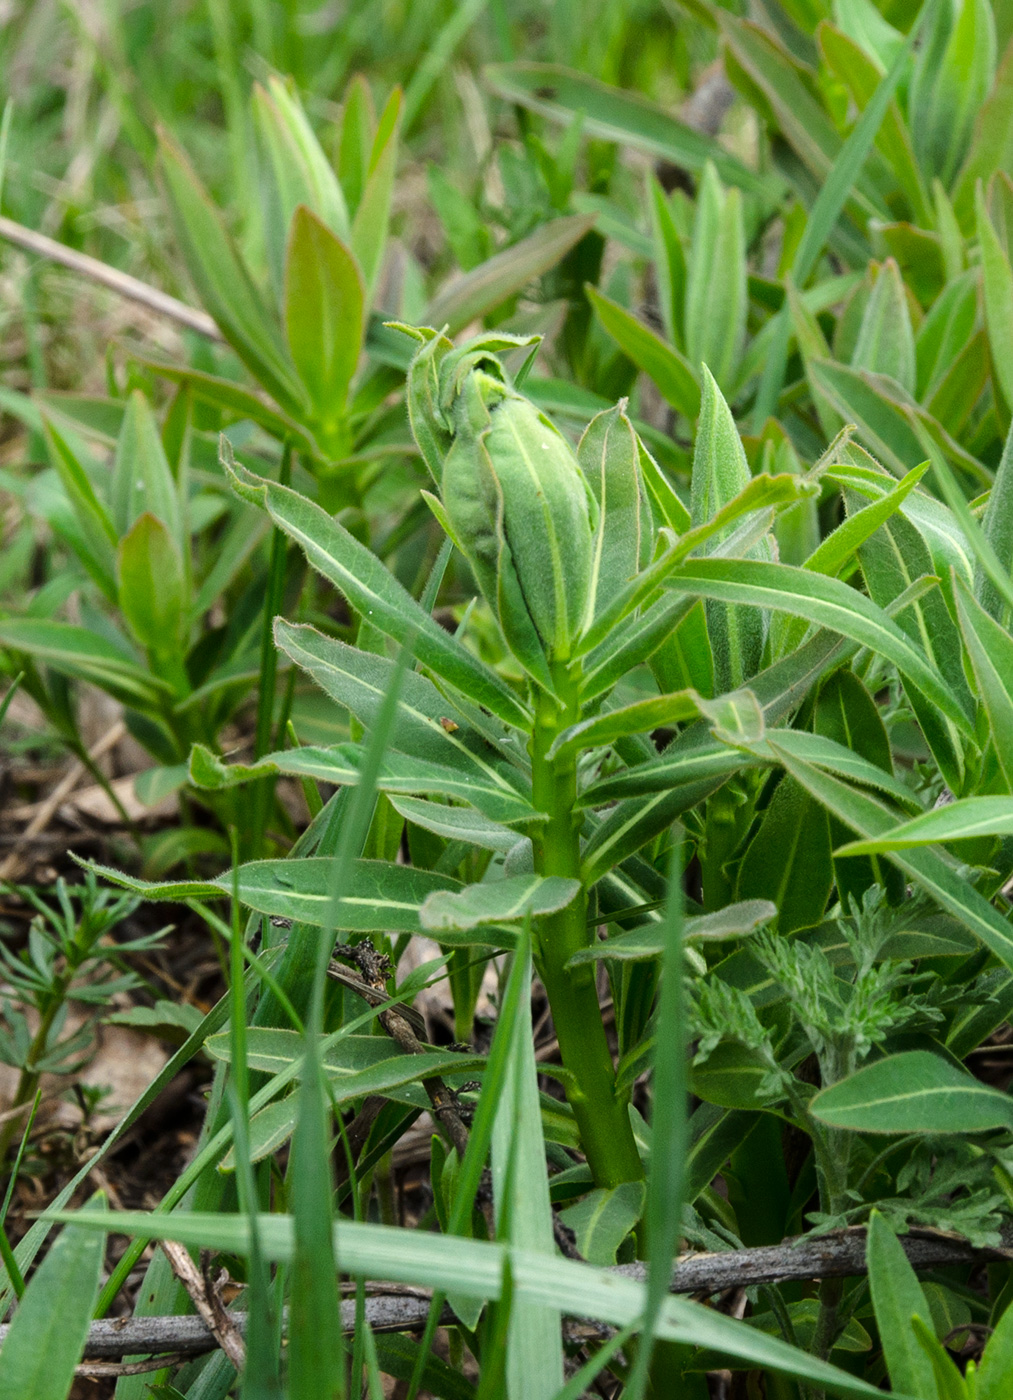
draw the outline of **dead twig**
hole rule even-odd
[[[355,963],[361,974],[361,978],[350,978],[347,970],[332,962],[329,974],[333,976],[335,968],[341,975],[339,980],[350,986],[374,1006],[390,998],[385,981],[392,971],[390,959],[377,951],[367,939],[356,945],[339,944],[335,948],[335,955]],[[461,1160],[467,1148],[469,1133],[461,1115],[457,1097],[440,1076],[431,1076],[421,1081],[430,1101],[433,1115]],[[413,1008],[395,1006],[378,1012],[380,1024],[405,1054],[423,1054],[427,1049],[418,1036],[420,1016]]]
[[[21,248],[76,272],[126,298],[216,341],[224,339],[212,317],[205,312],[190,306],[134,277],[81,252],[70,248],[43,234],[28,228],[5,216],[0,216],[0,237]]]
[[[82,1367],[96,1367],[104,1362],[113,1362],[125,1356],[159,1357],[158,1367],[218,1349],[220,1343],[202,1316],[186,1315],[105,1319],[91,1323]],[[432,1294],[423,1290],[409,1293],[401,1291],[366,1297],[365,1317],[373,1331],[386,1333],[420,1330],[426,1325]],[[357,1301],[349,1299],[341,1303],[342,1330],[347,1334],[355,1333]],[[229,1323],[240,1339],[245,1335],[248,1317],[244,1311],[228,1313]],[[6,1340],[10,1324],[0,1324],[0,1350]],[[150,1360],[131,1364],[147,1369],[158,1369]],[[442,1320],[449,1323],[453,1316],[448,1307]]]
[[[865,1271],[866,1231],[859,1227],[829,1235],[788,1240],[779,1245],[723,1252],[683,1255],[676,1263],[671,1292],[707,1296],[756,1284],[862,1275]],[[202,1316],[136,1317],[92,1322],[85,1350],[86,1358],[110,1360],[129,1355],[191,1356],[214,1350],[220,1343],[209,1322]],[[957,1236],[926,1230],[913,1232],[899,1239],[906,1255],[916,1270],[1013,1260],[1013,1242],[994,1248],[976,1248]],[[374,1331],[390,1332],[419,1330],[426,1324],[431,1296],[427,1290],[392,1286],[387,1294],[376,1283],[367,1285],[364,1315]],[[351,1334],[356,1322],[356,1301],[350,1298],[341,1303],[342,1329]],[[228,1324],[240,1342],[248,1321],[245,1312],[226,1313]],[[641,1279],[646,1275],[643,1264],[621,1265],[606,1272]],[[190,1276],[201,1294],[205,1284],[187,1253]],[[7,1337],[9,1323],[0,1325],[0,1349]]]
[[[84,1362],[75,1367],[75,1376],[87,1379],[116,1378],[144,1374],[180,1364],[189,1359],[189,1353],[177,1352],[155,1356],[139,1362]]]
[[[767,1283],[854,1276],[865,1274],[866,1228],[856,1227],[838,1233],[785,1240],[779,1245],[711,1253],[690,1254],[679,1257],[671,1288],[673,1292],[708,1296],[731,1289]],[[915,1229],[899,1239],[906,1255],[915,1270],[1013,1259],[1013,1239],[995,1248],[977,1248],[961,1237],[936,1231]],[[615,1272],[639,1280],[647,1278],[644,1264],[618,1265]]]
[[[364,1100],[359,1111],[345,1127],[344,1134],[353,1160],[357,1159],[359,1153],[366,1143],[371,1129],[387,1100],[378,1095],[371,1095]],[[338,1155],[338,1184],[344,1184],[349,1175],[349,1167],[346,1154],[341,1151]]]
[[[220,1291],[221,1274],[217,1280],[210,1279],[206,1260],[202,1270],[198,1270],[186,1248],[176,1242],[163,1240],[161,1246],[177,1279],[189,1295],[198,1313],[219,1346],[238,1370],[245,1363],[245,1347],[242,1335],[222,1302]]]

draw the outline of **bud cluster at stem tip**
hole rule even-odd
[[[431,332],[414,332],[425,338],[409,372],[409,407],[414,433],[441,493],[434,508],[471,565],[481,591],[499,619],[507,643],[526,670],[539,682],[549,684],[552,665],[567,661],[584,618],[591,580],[597,505],[569,443],[544,414],[509,384],[495,351],[529,344],[506,336],[487,336],[455,351],[448,340]]]

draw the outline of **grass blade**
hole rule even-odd
[[[102,1237],[69,1225],[58,1237],[22,1297],[0,1355],[0,1394],[24,1400],[66,1400],[83,1350],[97,1293],[104,1252]]]
[[[678,1247],[685,1187],[685,1163],[689,1147],[687,1100],[686,1025],[683,983],[683,897],[681,881],[681,831],[677,827],[669,869],[668,900],[664,924],[664,945],[654,1053],[652,1093],[652,1146],[647,1188],[647,1232],[648,1272],[643,1327],[635,1367],[626,1394],[633,1400],[645,1395],[655,1335],[672,1276],[672,1262]]]
[[[366,750],[359,785],[355,788],[335,858],[331,861],[329,896],[318,948],[306,1034],[298,1119],[293,1139],[291,1186],[295,1248],[292,1266],[290,1313],[289,1381],[291,1400],[331,1400],[346,1393],[337,1273],[333,1231],[333,1192],[329,1155],[329,1134],[325,1117],[325,1086],[320,1050],[327,969],[335,932],[343,918],[345,896],[368,831],[377,793],[376,780],[395,720],[401,682],[410,660],[410,641],[406,639]]]
[[[492,1132],[492,1172],[498,1236],[521,1248],[554,1255],[555,1250],[542,1129],[531,1017],[531,918],[526,919],[515,959],[521,965],[519,1002],[507,1058],[507,1080],[498,1105]],[[506,1369],[507,1391],[512,1400],[552,1400],[564,1377],[559,1313],[515,1297],[508,1324]]]

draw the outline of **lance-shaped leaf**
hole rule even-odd
[[[166,525],[152,514],[146,511],[137,518],[120,542],[117,554],[118,598],[120,608],[135,638],[163,667],[184,692],[189,689],[182,663],[182,651],[185,639],[186,588],[182,557]]]
[[[184,260],[205,306],[252,374],[285,409],[299,411],[305,399],[278,327],[214,207],[180,147],[164,133],[160,134],[161,164]]]
[[[350,1034],[336,1041],[321,1057],[322,1065],[342,1102],[367,1094],[401,1087],[432,1075],[469,1072],[484,1066],[484,1056],[447,1050],[432,1051],[421,1055],[395,1054],[393,1044],[387,1037]],[[305,1051],[305,1039],[300,1033],[287,1029],[253,1026],[248,1029],[247,1054],[250,1068],[272,1075],[290,1071],[298,1078]],[[231,1035],[225,1032],[207,1038],[206,1051],[220,1061],[231,1063],[233,1047]]]
[[[581,877],[587,887],[594,885],[666,828],[678,817],[701,802],[724,783],[732,772],[745,765],[741,756],[729,761],[726,756],[724,771],[712,771],[712,775],[619,803],[594,830],[582,853]],[[727,756],[734,751],[724,749]]]
[[[561,1212],[560,1217],[569,1229],[574,1233],[579,1254],[590,1263],[605,1266],[616,1264],[616,1251],[642,1217],[646,1195],[646,1187],[643,1181],[625,1183],[612,1189],[603,1188],[592,1191],[578,1203]]]
[[[961,878],[950,865],[930,850],[913,849],[886,853],[887,857],[956,917],[989,948],[1006,967],[1013,968],[1013,928],[969,882]],[[786,769],[814,796],[862,838],[873,840],[897,826],[897,813],[875,798],[770,744]]]
[[[932,559],[934,573],[938,576],[949,606],[954,613],[957,607],[952,595],[951,572],[955,572],[971,586],[975,576],[975,555],[961,523],[949,507],[924,491],[910,491],[901,504],[903,514],[917,529],[928,546]],[[856,443],[849,443],[845,452],[855,465],[837,465],[827,473],[852,493],[875,503],[894,490],[894,477],[880,467]]]
[[[680,609],[675,615],[675,623],[668,636],[664,637],[661,644],[648,658],[648,664],[660,691],[664,693],[673,693],[688,686],[706,696],[714,693],[714,658],[707,627],[705,604],[699,600],[687,609]]]
[[[640,469],[642,478],[659,523],[681,534],[690,528],[690,515],[685,505],[654,458],[640,440]],[[646,435],[645,425],[640,424],[640,431]]]
[[[740,899],[762,899],[775,901],[778,912],[778,932],[785,935],[817,924],[822,917],[834,880],[828,815],[803,788],[789,777],[779,783],[740,862],[736,891]]]
[[[341,239],[348,240],[349,222],[345,197],[332,165],[312,129],[293,86],[277,76],[268,78],[266,89],[257,85],[254,89],[252,107],[259,137],[267,154],[270,174],[273,179],[275,200],[278,210],[278,233],[283,239],[299,204],[307,206]]]
[[[687,126],[671,112],[637,94],[626,92],[562,65],[522,62],[486,66],[483,75],[486,85],[503,98],[568,127],[579,112],[585,132],[636,149],[690,170],[701,170],[707,160],[712,160],[724,180],[756,194],[775,192],[773,182],[755,174],[714,140]]]
[[[273,1154],[286,1144],[293,1134],[298,1118],[299,1095],[295,1092],[275,1101],[250,1116],[248,1152],[250,1164],[254,1164]],[[234,1172],[236,1164],[234,1144],[217,1165],[220,1173]],[[406,1096],[405,1089],[391,1091],[391,1097],[402,1101]]]
[[[913,1317],[932,1318],[928,1302],[913,1269],[893,1231],[880,1214],[874,1210],[869,1221],[866,1253],[870,1290],[892,1387],[912,1395],[932,1397],[938,1395],[930,1359],[919,1344],[912,1323]]]
[[[691,486],[691,513],[693,525],[698,528],[714,518],[750,485],[750,474],[743,447],[729,408],[709,369],[703,366],[703,394],[694,453]],[[723,606],[709,602],[707,606],[707,625],[715,660],[715,683],[720,690],[728,690],[741,685],[758,669],[766,631],[764,615],[753,607]],[[770,548],[759,545],[754,552],[756,558],[770,558]],[[719,543],[723,535],[717,534],[713,540]]]
[[[826,670],[841,660],[840,644],[835,645],[830,633],[820,632],[797,652],[755,677],[750,690],[700,703],[701,711],[707,714],[714,740],[703,724],[692,727],[671,743],[659,757],[596,781],[578,796],[578,805],[592,807],[624,797],[636,797],[690,784],[713,782],[716,787],[740,765],[750,766],[773,758],[763,746],[765,727],[784,720],[801,701]],[[804,755],[891,792],[898,800],[916,804],[915,799],[896,779],[847,749],[819,736],[796,730],[778,730],[778,741],[805,746]],[[729,744],[744,746],[737,757],[727,748]],[[617,812],[608,821],[620,819]]]
[[[589,284],[586,293],[600,323],[628,357],[651,379],[667,403],[689,420],[695,419],[700,410],[700,388],[697,371],[678,349],[665,343],[656,333],[617,303]]]
[[[927,546],[918,529],[902,514],[895,514],[859,548],[858,555],[871,598],[884,610],[894,604],[916,579],[932,573],[933,562]],[[934,589],[898,614],[898,623],[940,671],[968,715],[974,710],[964,674],[960,637],[941,590]],[[940,716],[934,702],[926,700],[916,686],[907,685],[908,697],[922,731],[949,787],[958,792],[963,786],[964,757],[962,744],[953,724]],[[855,499],[846,493],[849,509]]]
[[[900,508],[928,469],[928,464],[922,464],[907,473],[897,485],[876,499],[847,516],[845,520],[820,543],[803,565],[807,569],[832,576],[838,576],[864,542]],[[834,468],[827,472],[827,477],[834,480]]]
[[[884,263],[878,274],[872,294],[867,302],[851,362],[854,367],[890,376],[909,393],[914,393],[916,365],[914,336],[906,292],[896,261],[891,258]]]
[[[401,88],[394,87],[378,122],[369,157],[366,181],[354,215],[351,232],[351,247],[362,270],[367,290],[367,299],[371,298],[381,271],[386,247],[391,200],[399,147],[399,131],[402,97]]]
[[[960,799],[929,811],[875,838],[851,842],[839,848],[837,854],[844,855],[874,854],[919,846],[939,844],[982,836],[1013,836],[1013,797],[993,796],[979,796]]]
[[[361,272],[349,248],[313,213],[302,204],[295,211],[289,235],[285,275],[285,326],[290,353],[314,408],[316,419],[325,426],[333,426],[343,416],[350,384],[357,367],[364,337],[365,291]]]
[[[746,936],[777,917],[777,906],[765,899],[736,902],[711,914],[687,918],[684,925],[684,938],[689,941],[714,942]],[[665,950],[665,931],[659,921],[611,936],[574,954],[569,965],[600,960],[638,961],[659,956]]]
[[[685,300],[686,357],[694,370],[704,364],[727,393],[732,391],[745,339],[748,303],[745,238],[740,191],[723,189],[713,162],[706,163],[697,193],[696,211],[688,261]]]
[[[821,1121],[838,1128],[877,1133],[973,1133],[1013,1125],[1013,1102],[1008,1095],[986,1086],[942,1056],[928,1051],[912,1051],[876,1060],[845,1079],[819,1092],[810,1102],[810,1112]]]
[[[999,1318],[987,1343],[979,1365],[975,1400],[1003,1400],[1013,1365],[1013,1316],[1007,1308]]]
[[[950,719],[963,734],[971,737],[971,724],[958,697],[925,655],[884,611],[863,595],[838,580],[787,565],[750,560],[726,560],[711,558],[683,562],[670,575],[668,586],[716,600],[792,613],[841,633],[887,659]]]
[[[975,188],[979,180],[988,181],[994,171],[1009,169],[1008,152],[1013,141],[1013,51],[1007,42],[990,93],[977,112],[971,146],[952,191],[953,209],[963,229],[973,222],[973,207]]]
[[[590,652],[589,669],[601,663],[601,659],[624,645],[624,637],[616,635],[616,624],[636,609],[655,600],[670,573],[681,560],[707,545],[717,556],[733,558],[759,548],[773,521],[773,511],[780,507],[788,507],[819,490],[815,484],[788,471],[774,476],[763,474],[750,479],[747,474],[744,485],[727,499],[715,504],[714,510],[699,523],[684,531],[631,581],[617,592],[608,606],[598,616],[580,640],[578,655]]]
[[[956,580],[956,600],[960,627],[977,686],[977,690],[986,715],[997,758],[1009,788],[1013,792],[1013,637],[972,597],[963,580]]]
[[[577,451],[578,462],[599,506],[598,522],[594,532],[592,572],[588,595],[588,613],[590,618],[600,612],[619,588],[626,584],[649,559],[653,543],[653,525],[650,506],[640,468],[641,444],[621,404],[594,417],[582,436]]]
[[[60,673],[92,682],[129,705],[151,706],[168,694],[168,684],[145,670],[105,637],[86,628],[54,620],[26,617],[0,619],[0,646],[30,655]]]
[[[1013,330],[1013,274],[1007,254],[996,232],[985,203],[983,191],[979,188],[975,200],[978,239],[981,252],[985,316],[995,376],[1007,406],[1013,403],[1013,369],[1010,365],[1007,350]]]
[[[661,792],[678,786],[716,781],[718,785],[744,764],[750,764],[749,756],[734,751],[724,743],[714,740],[701,731],[690,731],[676,740],[657,758],[599,779],[578,795],[579,805],[590,808],[603,805],[625,797],[637,797]]]
[[[668,342],[681,349],[685,347],[684,308],[686,273],[686,258],[682,240],[667,195],[658,181],[652,175],[648,182],[652,219],[653,248],[661,315]]]
[[[448,326],[452,334],[486,314],[556,265],[594,227],[595,217],[581,214],[550,220],[524,239],[496,254],[477,267],[455,279],[437,294],[426,309],[424,320],[435,327]]]
[[[796,729],[780,729],[775,731],[768,731],[766,744],[755,745],[754,751],[758,753],[786,753],[852,781],[856,781],[889,795],[902,806],[916,811],[920,809],[919,799],[914,792],[876,761],[871,761],[857,748],[838,742],[828,735]]]
[[[408,821],[448,841],[462,841],[479,848],[505,854],[517,846],[518,833],[485,815],[474,807],[456,806],[405,796],[390,797],[392,807]]]
[[[893,760],[888,734],[875,701],[851,669],[842,668],[830,675],[820,688],[814,711],[813,726],[815,731],[863,757],[893,777]],[[846,905],[849,898],[860,899],[874,883],[886,886],[891,902],[900,904],[904,894],[903,878],[890,863],[865,859],[840,859],[835,855],[835,881],[841,902]],[[830,815],[830,834],[833,846],[841,846],[847,838],[847,831],[834,816]]]
[[[978,278],[974,272],[968,271],[959,274],[936,299],[918,330],[916,340],[917,383],[916,396],[922,402],[935,390],[972,336],[978,319]]]
[[[839,364],[831,360],[813,360],[806,366],[814,388],[825,397],[844,421],[857,424],[862,441],[900,478],[926,455],[915,425],[925,430],[950,460],[979,480],[986,479],[981,463],[961,445],[893,380],[883,375]]]
[[[537,813],[522,796],[504,784],[491,782],[475,769],[467,771],[392,751],[383,758],[376,783],[380,792],[410,794],[439,794],[472,804],[488,816],[494,828],[500,821],[526,825],[537,820]],[[341,787],[358,785],[364,750],[358,745],[346,744],[328,748],[309,746],[269,754],[251,765],[225,765],[204,746],[195,745],[191,753],[189,771],[194,786],[207,790],[221,790],[269,776],[281,774],[324,781]],[[440,812],[458,813],[462,809],[439,807]],[[478,821],[475,811],[461,816]],[[513,834],[511,844],[518,838]]]
[[[680,631],[682,624],[697,605],[688,600],[667,595],[659,599],[641,612],[639,616],[614,626],[610,634],[588,657],[580,686],[581,702],[586,705],[599,696],[610,692],[619,681],[635,667],[650,659]]]
[[[1000,567],[1005,569],[1006,575],[1013,575],[1013,428],[1010,428],[982,522],[982,532]],[[1001,620],[1005,602],[979,562],[975,577],[975,594],[984,609],[995,619]]]
[[[365,620],[403,644],[410,639],[416,657],[439,676],[509,723],[527,729],[531,716],[507,685],[434,621],[372,553],[320,507],[289,488],[265,480],[242,468],[236,469],[226,442],[224,464],[236,492],[244,499],[264,507],[278,526],[302,547],[312,565],[339,589]]]
[[[437,891],[426,899],[420,914],[422,928],[438,935],[453,931],[467,932],[483,926],[516,923],[529,916],[536,917],[557,912],[570,904],[579,892],[579,880],[528,875],[469,885],[455,892]]]
[[[401,752],[480,775],[482,779],[502,788],[507,796],[516,790],[531,790],[516,771],[500,772],[500,758],[487,739],[503,747],[515,766],[525,767],[523,751],[505,742],[512,737],[509,731],[487,718],[480,735],[466,723],[454,719],[455,706],[446,700],[428,678],[411,671],[405,674],[392,733],[391,747]],[[275,620],[274,637],[281,650],[317,681],[324,691],[369,729],[375,722],[395,664],[387,658],[361,651],[304,625],[292,625],[279,618]]]
[[[293,418],[268,404],[260,395],[234,381],[186,366],[175,365],[153,355],[146,355],[138,351],[135,356],[138,362],[172,383],[189,389],[195,400],[257,424],[279,441],[290,440],[294,447],[315,457],[319,451],[312,435]]]
[[[110,598],[115,597],[115,551],[118,534],[105,503],[98,497],[94,482],[100,479],[98,465],[82,445],[76,450],[44,415],[41,424],[49,456],[59,477],[82,539],[83,548],[77,551],[82,562]]]
[[[820,181],[826,178],[841,148],[841,139],[824,107],[817,101],[810,87],[803,79],[801,68],[771,31],[715,7],[715,18],[736,65],[762,93],[778,126],[804,163]]]
[[[544,1167],[546,1158],[531,1013],[531,939],[525,935],[516,957],[523,962],[523,978],[516,1016],[512,1018],[503,1085],[498,1094],[491,1138],[491,1166],[497,1235],[517,1247],[553,1257],[556,1251],[549,1183]],[[538,1400],[554,1400],[563,1381],[563,1359],[559,1311],[513,1300],[507,1331],[507,1394]]]
[[[23,1400],[64,1400],[73,1388],[75,1370],[84,1350],[98,1289],[105,1245],[100,1235],[69,1225],[61,1232],[29,1284],[17,1308],[0,1354],[0,1393]]]
[[[925,401],[925,411],[951,435],[958,438],[963,435],[971,415],[991,377],[992,366],[986,333],[980,328],[966,342]]]
[[[700,696],[692,688],[679,692],[660,696],[637,702],[570,726],[559,735],[552,745],[548,757],[555,758],[573,754],[582,750],[611,744],[618,738],[641,733],[695,719],[700,715]]]
[[[343,892],[338,917],[340,928],[356,932],[422,932],[418,909],[432,893],[460,891],[460,881],[436,873],[382,861],[362,859],[353,864],[347,891]],[[320,927],[328,921],[331,860],[326,857],[303,857],[297,860],[267,860],[248,863],[238,868],[238,896],[241,903],[258,912]],[[211,881],[149,882],[137,879],[96,863],[94,870],[111,882],[155,901],[183,902],[190,899],[228,898],[234,888],[231,870]]]
[[[180,544],[180,515],[176,484],[172,475],[154,416],[144,395],[138,390],[130,395],[117,442],[110,491],[111,516],[117,535],[123,537],[141,514],[149,512],[163,523],[173,541]]]
[[[915,151],[925,173],[938,176],[944,185],[949,184],[967,153],[976,116],[991,87],[995,70],[996,50],[995,18],[988,0],[967,0],[958,8],[940,5],[928,11],[924,40],[912,70],[908,106]]]
[[[872,5],[837,8],[835,15],[840,29],[825,21],[818,27],[817,42],[827,65],[848,88],[857,106],[862,111],[873,97],[884,71],[891,67],[903,42],[903,35],[883,21],[879,11]],[[876,145],[888,162],[911,207],[915,221],[922,228],[932,227],[930,200],[914,154],[910,133],[897,101],[893,99],[888,106],[876,139]],[[877,43],[871,42],[871,35],[877,31]]]

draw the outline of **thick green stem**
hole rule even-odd
[[[541,920],[538,932],[537,969],[547,992],[564,1068],[568,1071],[567,1093],[596,1186],[611,1187],[644,1176],[626,1106],[616,1094],[614,1067],[601,1016],[593,963],[567,968],[571,956],[589,943],[587,894],[584,889],[566,908]],[[576,798],[576,763],[573,757],[550,761],[546,755],[558,733],[576,718],[576,698],[561,706],[542,693],[538,700],[531,746],[534,806],[549,819],[533,836],[535,870],[540,875],[580,879],[580,852]]]

